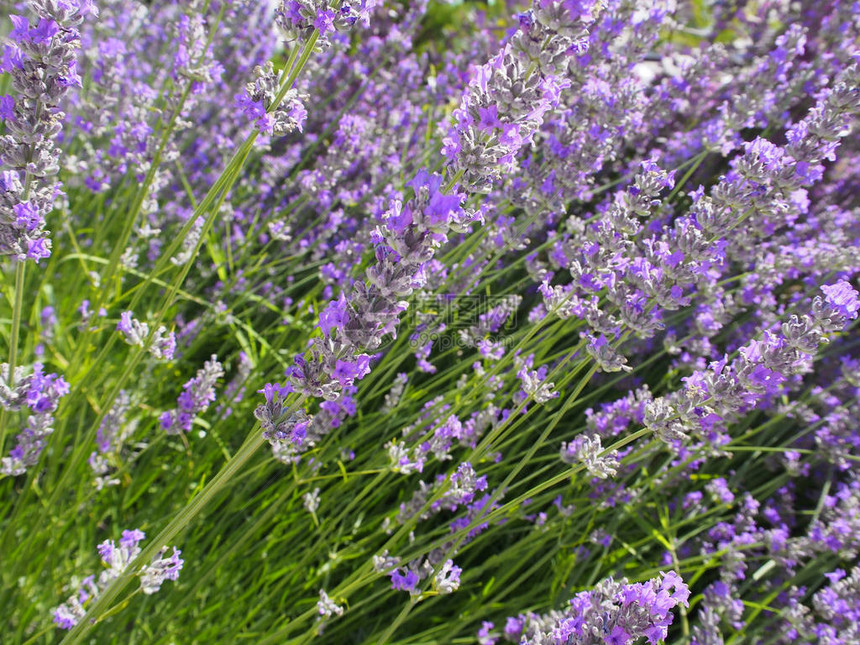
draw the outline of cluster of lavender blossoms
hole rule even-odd
[[[114,405],[104,417],[98,429],[96,437],[96,450],[91,453],[88,462],[95,476],[94,481],[97,490],[101,490],[106,487],[119,485],[120,481],[114,476],[116,468],[119,464],[126,441],[133,433],[137,424],[137,420],[129,421],[128,417],[132,402],[127,392],[121,390]]]
[[[216,355],[212,356],[197,373],[195,377],[186,382],[183,386],[183,391],[177,399],[177,408],[166,411],[159,416],[160,425],[168,435],[174,435],[190,431],[196,417],[208,408],[215,399],[215,387],[218,380],[224,376],[224,370]]]
[[[644,636],[651,645],[662,642],[668,635],[668,627],[673,621],[671,610],[679,605],[688,606],[689,588],[673,571],[643,583],[630,583],[608,579],[597,584],[593,589],[576,594],[566,609],[541,615],[530,613],[508,618],[501,636],[493,635],[493,623],[485,622],[478,635],[480,644],[491,645],[502,641],[533,645],[627,645],[637,642]]]
[[[278,90],[278,78],[274,71],[273,64],[269,62],[264,66],[259,66],[254,69],[254,81],[248,82],[243,93],[236,97],[237,104],[248,119],[252,121],[260,133],[275,136],[284,136],[296,130],[301,131],[303,124],[307,118],[307,112],[296,90],[289,89],[279,105],[274,105]]]
[[[55,141],[61,131],[64,117],[59,105],[71,88],[82,86],[76,62],[80,41],[79,26],[86,17],[99,15],[93,0],[33,0],[27,3],[33,16],[12,15],[13,30],[3,48],[0,72],[10,75],[14,96],[0,96],[0,116],[5,126],[5,133],[0,139],[0,253],[23,261],[28,259],[37,261],[50,256],[51,244],[45,220],[62,192],[58,179],[60,150]]]
[[[117,330],[121,332],[126,343],[133,346],[144,347],[150,335],[150,329],[148,323],[143,323],[133,317],[133,312],[128,311],[121,313],[120,320],[117,324]],[[154,333],[148,347],[149,353],[157,360],[169,361],[173,358],[176,348],[176,340],[174,332],[168,332],[165,326],[161,325]]]
[[[36,363],[31,367],[16,366],[11,383],[6,377],[10,372],[8,364],[4,363],[0,365],[0,404],[5,411],[12,413],[26,410],[26,420],[17,438],[15,447],[0,462],[0,473],[10,476],[21,475],[37,463],[42,452],[47,444],[48,437],[53,433],[54,414],[62,397],[69,393],[69,384],[58,374],[45,374],[43,364]]]
[[[587,52],[589,28],[599,19],[604,4],[602,0],[572,1],[536,1],[531,9],[518,17],[520,27],[496,56],[476,71],[458,109],[454,111],[455,122],[444,141],[443,153],[450,161],[452,168],[471,189],[488,190],[494,181],[516,170],[517,152],[529,142],[548,111],[559,105],[561,92],[570,86],[567,66],[577,65],[576,58]]]
[[[307,397],[336,401],[341,393],[370,372],[371,355],[366,352],[378,349],[386,336],[395,334],[400,314],[409,307],[405,298],[425,284],[428,264],[451,230],[464,230],[477,216],[462,209],[465,195],[443,191],[442,176],[421,170],[407,185],[414,195],[404,203],[400,198],[392,200],[380,226],[372,234],[376,263],[367,270],[367,281],[354,283],[348,298],[345,294],[327,304],[320,314],[319,328],[323,334],[314,338],[311,349],[303,356],[296,357],[294,366],[288,370],[289,383],[283,387],[277,384],[265,386],[266,403],[258,407],[256,413],[267,439],[272,443],[280,460],[291,460],[303,446],[311,445],[329,429],[314,427],[301,410],[284,420],[281,412],[283,395],[293,391]]]
[[[319,34],[315,44],[322,49],[330,46],[330,35],[339,32],[348,31],[357,23],[367,26],[370,13],[379,0],[360,0],[356,3],[346,1],[312,0],[281,0],[275,13],[275,22],[285,35],[287,42],[305,43],[315,31]]]
[[[77,585],[78,589],[67,601],[54,609],[54,622],[62,629],[71,629],[85,616],[87,604],[92,602],[111,582],[122,574],[141,552],[139,544],[146,536],[141,530],[124,530],[118,543],[109,539],[98,545],[98,553],[106,568],[100,574],[87,576]],[[143,566],[136,574],[139,579],[141,591],[148,596],[157,593],[166,580],[176,581],[185,562],[179,557],[181,552],[174,547],[168,556],[166,546],[150,563]]]
[[[425,287],[436,251],[448,241],[449,234],[466,232],[474,222],[483,222],[482,212],[462,208],[467,195],[458,191],[456,182],[443,187],[444,176],[422,169],[405,185],[413,191],[411,200],[399,195],[391,199],[381,218],[382,222],[369,234],[376,261],[366,272],[366,282],[359,281],[326,306],[320,314],[321,337],[314,338],[312,348],[286,373],[291,382],[283,388],[277,384],[266,390],[266,401],[255,413],[278,458],[290,462],[301,449],[313,445],[330,428],[311,425],[300,410],[287,421],[280,420],[281,395],[290,392],[334,402],[343,390],[370,373],[370,352],[379,348],[387,335],[395,335],[400,316],[408,307],[407,297]],[[472,83],[457,114],[457,123],[446,141],[447,169],[472,189],[485,189],[499,174],[540,124],[543,114],[552,107],[564,82],[542,73],[566,62],[565,57],[583,53],[587,27],[598,17],[602,3],[553,2],[536,2],[532,13],[523,17],[512,44],[507,44],[491,63],[477,71],[477,84]],[[499,113],[498,96],[504,96],[508,105]],[[471,141],[468,153],[463,152],[463,141]],[[534,39],[547,45],[535,48]]]
[[[706,439],[709,444],[716,447],[731,440],[723,426],[739,414],[776,396],[782,391],[782,385],[794,375],[811,371],[813,358],[821,344],[827,341],[829,335],[843,330],[850,321],[856,319],[860,310],[860,299],[857,292],[846,280],[821,287],[824,297],[814,296],[810,313],[800,316],[794,315],[782,324],[778,332],[765,331],[763,340],[753,340],[739,349],[735,358],[731,360],[727,357],[711,363],[706,370],[697,371],[685,378],[685,388],[667,396],[653,399],[645,405],[644,424],[664,441],[671,443],[687,439],[689,434]]]

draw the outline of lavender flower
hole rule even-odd
[[[116,328],[122,333],[126,343],[133,346],[144,347],[151,331],[148,325],[133,318],[133,312],[127,311],[122,313]],[[173,359],[176,347],[176,338],[174,332],[168,332],[166,327],[162,325],[158,328],[153,336],[148,348],[149,353],[157,360],[163,360],[167,361]]]
[[[215,389],[216,383],[224,374],[223,369],[216,356],[212,356],[197,373],[195,377],[186,382],[183,388],[183,393],[177,398],[178,408],[164,412],[159,418],[162,427],[169,436],[190,431],[195,417],[206,410],[215,399]]]
[[[440,244],[447,240],[446,234],[450,228],[462,230],[474,216],[466,213],[460,205],[464,198],[459,194],[446,194],[441,189],[442,178],[421,170],[409,184],[416,196],[404,205],[399,201],[392,201],[390,209],[385,215],[385,224],[375,232],[376,264],[367,270],[368,283],[356,282],[349,300],[343,295],[332,301],[321,311],[319,326],[323,336],[314,338],[312,347],[305,356],[296,357],[294,366],[287,372],[292,390],[307,396],[333,401],[337,399],[341,390],[351,386],[370,372],[370,355],[365,352],[379,347],[384,336],[394,333],[399,315],[408,307],[403,298],[422,285],[426,279],[424,268]],[[272,401],[267,393],[267,407],[258,409],[257,418],[267,417],[263,427],[272,426],[279,421],[273,414],[278,403],[273,392]],[[305,421],[297,418],[286,432]]]
[[[551,382],[546,382],[547,367],[544,366],[537,370],[529,370],[525,362],[517,357],[514,363],[520,367],[517,373],[517,377],[522,384],[523,391],[526,397],[531,397],[538,405],[543,404],[559,396],[559,392],[554,390],[555,385]],[[517,400],[521,398],[525,401],[525,397],[518,397]]]
[[[64,603],[54,609],[54,622],[62,629],[71,629],[86,615],[86,605],[92,602],[115,579],[123,573],[129,565],[141,552],[139,544],[146,536],[141,530],[124,530],[118,544],[112,540],[107,540],[98,545],[98,553],[107,568],[98,575],[85,578],[76,592]],[[164,558],[167,547],[164,547],[151,563],[142,567],[137,574],[140,580],[141,590],[148,595],[157,592],[165,580],[177,580],[184,562],[179,557],[180,552],[174,547],[170,557]]]
[[[252,360],[244,351],[240,351],[236,373],[225,388],[221,403],[217,407],[218,414],[228,417],[234,412],[232,406],[237,405],[244,399],[246,387],[254,366]]]
[[[647,582],[630,584],[623,580],[619,582],[609,579],[600,582],[592,590],[579,593],[570,602],[570,606],[562,611],[553,611],[544,615],[531,614],[508,620],[504,634],[508,641],[552,645],[562,642],[580,644],[592,643],[595,636],[600,634],[605,643],[626,645],[647,636],[649,643],[656,643],[666,638],[669,626],[673,620],[671,610],[678,605],[688,605],[689,590],[677,574],[669,572]]]
[[[321,597],[317,603],[317,606],[320,617],[329,618],[334,615],[338,616],[342,616],[344,612],[344,608],[333,601],[326,593],[323,589],[320,589],[319,596]]]
[[[124,442],[133,433],[136,426],[136,421],[128,422],[128,414],[131,403],[130,397],[126,391],[120,391],[113,406],[104,417],[97,432],[96,440],[97,450],[91,453],[88,462],[95,475],[95,485],[97,490],[101,490],[105,487],[119,485],[120,481],[110,476],[120,457]]]
[[[561,443],[561,458],[565,463],[572,464],[580,463],[584,464],[588,472],[593,476],[601,479],[605,479],[616,475],[619,464],[616,451],[612,451],[605,455],[600,454],[604,451],[599,435],[587,436],[582,435],[569,443],[565,442]]]
[[[782,385],[790,375],[806,371],[810,359],[829,334],[842,330],[849,320],[858,316],[858,293],[846,282],[842,281],[836,284],[822,287],[825,297],[815,296],[810,313],[801,317],[793,316],[782,325],[782,334],[766,332],[764,341],[754,340],[740,349],[738,357],[729,362],[727,358],[711,363],[708,370],[702,370],[685,379],[685,389],[679,396],[658,398],[646,405],[645,424],[669,443],[685,438],[689,432],[705,437],[713,444],[718,445],[728,440],[719,428],[738,413],[778,394]]]
[[[302,410],[298,410],[287,416],[283,404],[283,397],[292,391],[291,386],[282,386],[277,383],[270,383],[257,393],[263,393],[265,397],[265,403],[255,409],[255,416],[260,422],[263,431],[263,435],[272,446],[274,456],[280,461],[287,463],[293,462],[304,443],[312,419]]]
[[[179,556],[181,552],[176,547],[172,547],[172,553],[168,558],[163,557],[167,550],[165,546],[149,565],[145,565],[139,572],[140,583],[143,593],[149,595],[153,594],[160,590],[161,586],[165,580],[176,581],[183,566],[184,562]]]
[[[399,569],[395,569],[390,572],[391,584],[393,590],[406,591],[413,595],[418,594],[418,585],[420,581],[418,574],[410,569],[403,570]]]
[[[255,80],[247,84],[243,93],[236,98],[237,104],[248,119],[252,120],[260,133],[276,136],[283,136],[295,130],[301,131],[307,117],[307,113],[297,91],[293,89],[288,90],[281,104],[276,106],[274,101],[278,92],[278,79],[274,71],[272,63],[268,62],[265,67],[258,66],[254,71]]]
[[[70,387],[63,377],[56,374],[45,374],[42,364],[36,363],[31,368],[17,367],[14,374],[14,380],[11,385],[6,378],[9,373],[9,365],[4,363],[0,365],[0,403],[6,411],[16,412],[25,408],[28,412],[27,420],[18,436],[16,445],[7,456],[0,459],[0,472],[5,475],[14,476],[23,474],[31,467],[37,464],[39,457],[46,445],[48,437],[53,433],[54,414],[62,397],[69,393]]]
[[[389,412],[393,410],[401,400],[405,387],[408,381],[408,374],[400,372],[395,378],[393,385],[385,397],[382,409],[383,412]]]
[[[64,115],[58,107],[68,90],[81,84],[76,65],[76,57],[80,44],[79,26],[85,17],[99,14],[91,0],[76,0],[60,3],[49,0],[33,0],[29,6],[39,19],[34,26],[26,16],[10,15],[14,27],[0,63],[0,72],[9,74],[17,95],[0,97],[0,117],[5,122],[6,132],[0,139],[0,226],[0,254],[13,256],[20,261],[28,259],[37,261],[50,256],[51,244],[45,218],[53,209],[55,201],[62,195],[59,183],[53,178],[58,173],[60,152],[54,141],[62,129]]]
[[[448,559],[435,576],[433,581],[434,587],[440,594],[448,594],[452,593],[458,589],[460,585],[460,576],[462,569],[454,565],[452,560]]]
[[[519,30],[509,43],[488,63],[478,69],[467,93],[455,113],[456,124],[448,131],[443,152],[451,160],[453,168],[461,173],[465,182],[475,189],[487,190],[493,181],[516,169],[516,155],[522,146],[529,142],[548,111],[558,105],[561,91],[571,83],[564,76],[555,73],[565,56],[584,52],[587,42],[588,29],[599,16],[601,3],[597,2],[535,2],[531,11],[521,16]]]
[[[335,2],[332,7],[328,0],[283,0],[276,11],[276,22],[285,35],[288,41],[306,42],[314,30],[319,31],[318,46],[324,48],[330,46],[329,34],[340,31],[346,31],[359,22],[366,23],[370,12],[377,2],[373,0],[361,0],[357,3]]]

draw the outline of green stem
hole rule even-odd
[[[17,358],[18,342],[23,305],[23,296],[26,261],[18,260],[16,264],[15,294],[14,299],[12,324],[10,337],[7,382],[10,388],[14,388],[14,376]],[[0,415],[0,455],[2,455],[5,440],[8,412],[4,409]]]
[[[114,601],[125,588],[141,567],[151,562],[158,552],[194,519],[248,461],[265,442],[259,427],[255,426],[250,436],[230,460],[190,503],[177,513],[170,522],[142,551],[130,565],[99,594],[85,615],[65,637],[61,644],[69,645],[83,642],[98,622],[105,617]]]
[[[176,294],[183,283],[202,245],[218,214],[220,205],[235,183],[258,135],[255,129],[235,153],[225,170],[208,192],[180,233],[159,260],[152,274],[147,276],[145,283],[149,284],[175,253],[193,223],[197,218],[206,214],[206,219],[193,253],[172,281],[158,308],[158,313],[150,322],[151,331],[143,347],[136,347],[129,360],[122,376],[101,402],[101,411],[87,433],[84,444],[90,444],[100,424],[113,405],[116,397],[145,355]],[[277,106],[292,86],[310,57],[319,34],[315,31],[305,45],[298,63],[294,66],[272,105]],[[86,451],[77,451],[70,459],[51,495],[51,503],[56,503],[66,481],[85,457]],[[95,369],[100,363],[101,357],[109,353],[118,336],[113,333],[91,369]],[[144,290],[140,289],[129,306],[132,310],[143,296]]]
[[[119,240],[115,242],[106,268],[100,279],[101,288],[98,292],[95,302],[94,311],[98,312],[104,304],[115,274],[119,268],[121,257],[125,250],[149,192],[161,165],[161,160],[192,89],[192,83],[188,81],[179,99],[163,132],[151,164],[136,194],[129,213],[127,214]],[[78,345],[72,363],[78,365],[89,350],[95,335],[87,332],[84,337],[85,340]],[[207,38],[206,44],[207,48],[212,41],[223,16],[226,7],[222,7]],[[208,1],[203,8],[204,15],[208,11],[209,3]],[[189,221],[186,225],[189,230],[194,221]],[[98,360],[94,365],[102,365]],[[187,231],[179,237],[184,237]]]

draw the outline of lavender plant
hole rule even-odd
[[[585,644],[855,643],[860,555],[860,342],[860,144],[860,4],[843,2],[560,0],[478,3],[311,0],[9,0],[0,2],[0,339],[0,600],[4,643],[374,643]]]

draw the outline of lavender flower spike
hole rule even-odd
[[[276,11],[276,23],[289,41],[306,42],[315,29],[319,34],[316,45],[322,49],[330,46],[329,34],[348,31],[354,25],[359,22],[367,24],[371,10],[378,4],[378,0],[360,0],[356,2],[336,1],[332,7],[328,0],[282,0]]]
[[[90,603],[106,589],[128,566],[141,552],[140,542],[145,538],[144,532],[136,529],[123,531],[118,544],[110,539],[99,544],[97,550],[106,568],[97,577],[93,575],[86,577],[80,584],[76,593],[70,596],[68,600],[54,609],[54,622],[59,628],[71,630],[86,614],[86,605]],[[165,580],[177,580],[184,563],[179,557],[180,553],[174,546],[170,556],[165,559],[164,555],[168,547],[164,547],[151,563],[143,567],[138,574],[143,593],[149,595],[157,592]]]
[[[178,408],[164,412],[159,418],[163,429],[169,434],[173,435],[190,431],[195,417],[207,409],[210,403],[215,400],[215,387],[217,380],[225,374],[217,356],[213,355],[198,372],[196,376],[185,383],[182,394],[177,398]]]
[[[20,260],[39,260],[50,256],[51,244],[45,218],[51,211],[57,198],[63,194],[55,177],[59,170],[59,150],[54,142],[62,130],[64,114],[58,107],[71,87],[80,87],[81,80],[75,63],[81,39],[77,28],[86,16],[99,14],[92,0],[32,0],[29,4],[39,19],[34,26],[26,16],[10,15],[14,27],[0,59],[0,73],[9,74],[16,96],[0,96],[0,117],[5,123],[5,133],[0,139],[0,255],[8,255]]]
[[[28,375],[27,368],[19,367],[15,370],[14,386],[10,387],[6,380],[9,370],[8,364],[4,363],[0,365],[0,406],[11,412],[27,409],[29,413],[23,430],[18,434],[16,446],[11,450],[9,456],[0,459],[0,473],[11,476],[23,475],[28,469],[36,464],[46,444],[48,436],[53,433],[54,413],[59,405],[59,399],[68,394],[70,387],[63,377],[56,374],[45,374],[40,363],[35,364]]]
[[[149,325],[133,318],[133,312],[127,311],[121,314],[116,329],[121,332],[127,344],[135,346],[143,347],[149,335]],[[149,353],[158,360],[171,360],[174,356],[176,345],[175,334],[162,325],[157,329],[149,346]]]

